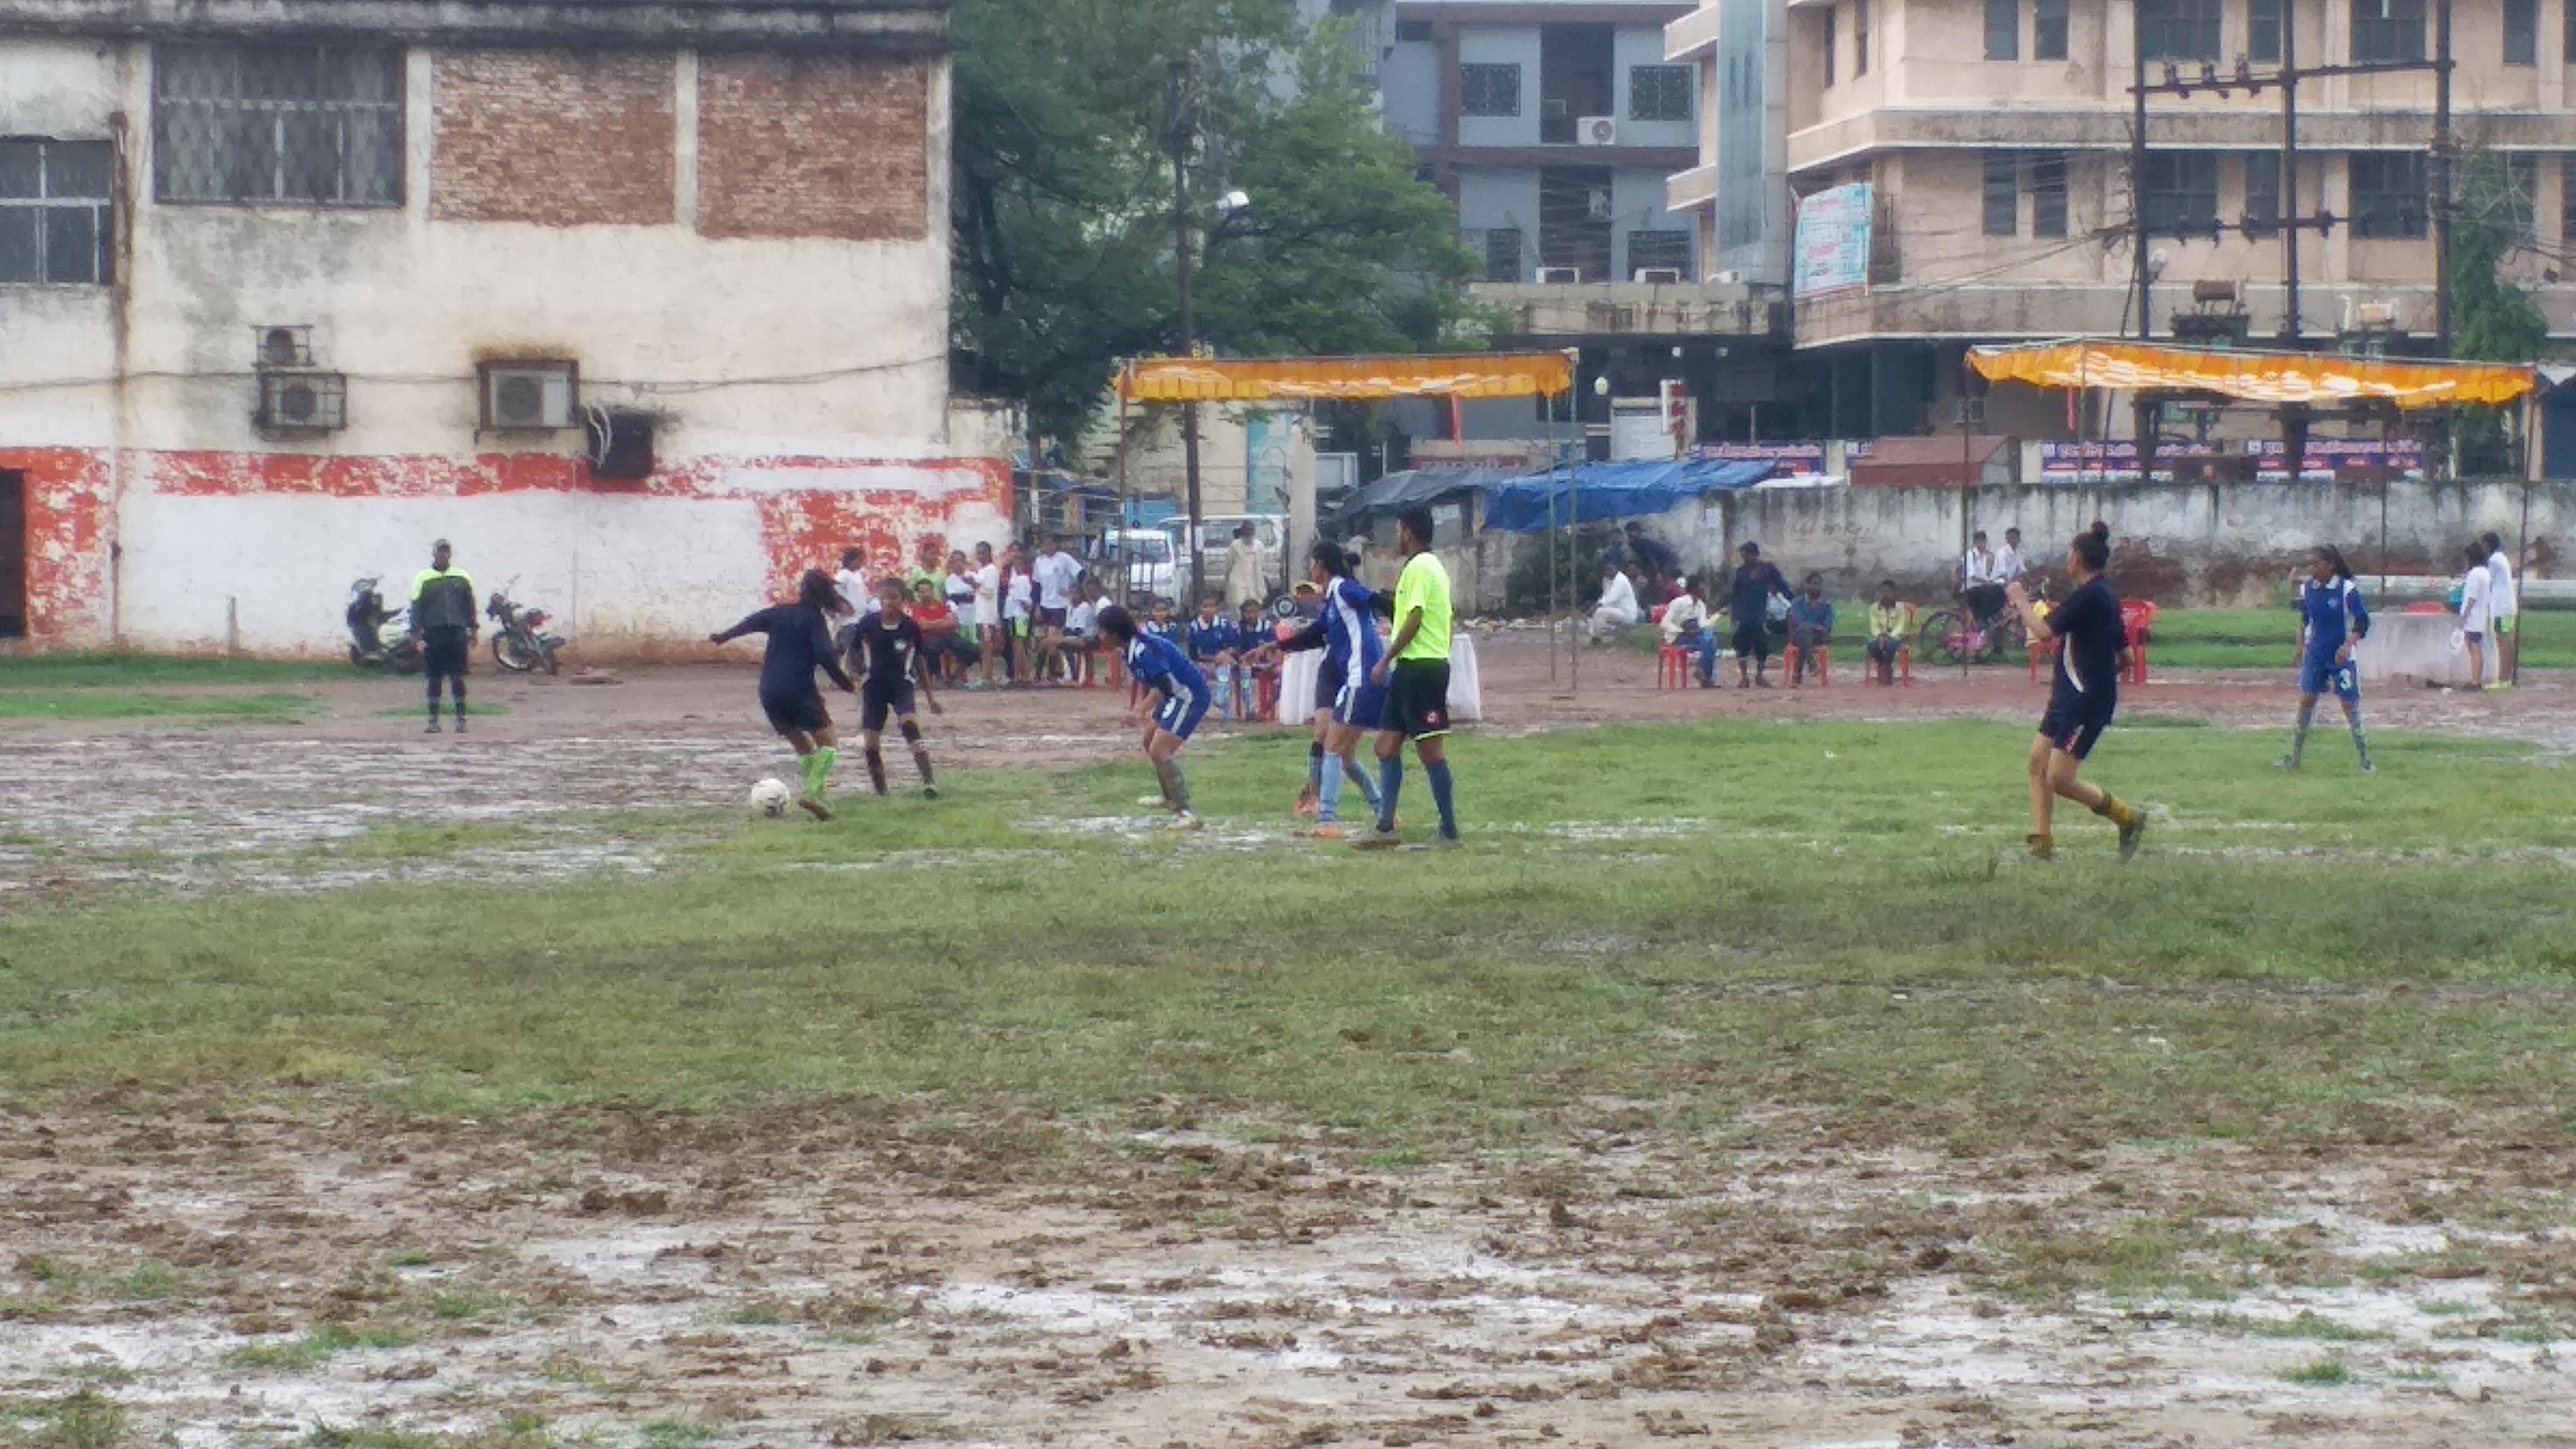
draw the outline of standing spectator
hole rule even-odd
[[[1900,652],[1913,632],[1915,625],[1913,605],[1898,601],[1896,584],[1891,580],[1883,580],[1879,586],[1878,599],[1870,608],[1868,617],[1869,639],[1866,648],[1867,659],[1883,684],[1893,685]]]
[[[2510,689],[2518,680],[2518,592],[2510,560],[2503,549],[2500,535],[2492,531],[2484,534],[2480,542],[2488,552],[2487,567],[2490,578],[2489,604],[2496,658],[2497,689]]]
[[[1768,688],[1767,662],[1773,651],[1768,623],[1774,599],[1785,599],[1789,593],[1784,575],[1762,557],[1758,544],[1748,541],[1740,547],[1740,565],[1732,577],[1729,594],[1729,610],[1733,623],[1733,647],[1738,657],[1740,686]]]
[[[978,643],[979,639],[972,568],[964,551],[960,550],[949,553],[941,582],[941,591],[958,627],[960,637],[970,644]]]
[[[1972,544],[1963,559],[1960,571],[1960,595],[1980,628],[1987,626],[2000,615],[2007,602],[2007,587],[1997,576],[1996,560],[1988,548],[1988,534],[1980,530],[1974,534]]]
[[[1040,548],[1030,570],[1035,583],[1038,648],[1043,651],[1061,637],[1075,586],[1082,573],[1081,563],[1073,555],[1062,550],[1059,535],[1049,532],[1042,536]]]
[[[1591,642],[1597,645],[1606,642],[1612,634],[1634,627],[1641,617],[1637,592],[1629,577],[1615,564],[1605,564],[1601,595],[1590,619],[1589,631]]]
[[[2473,685],[2484,688],[2488,681],[2485,667],[2486,643],[2492,624],[2492,579],[2488,566],[2488,552],[2480,543],[2470,543],[2464,550],[2463,557],[2468,566],[2456,590],[2459,600],[2457,607]]]
[[[430,567],[414,577],[410,598],[410,632],[421,644],[427,696],[427,733],[441,732],[438,709],[443,679],[450,685],[456,734],[466,733],[466,678],[473,645],[480,632],[475,586],[466,572],[452,567],[452,549],[448,540],[436,540]]]
[[[1232,542],[1226,548],[1224,577],[1225,601],[1229,615],[1239,613],[1243,603],[1250,602],[1257,605],[1267,600],[1267,573],[1253,523],[1246,522],[1235,528]]]
[[[996,664],[1003,652],[1002,571],[996,561],[991,543],[983,542],[976,545],[974,567],[970,575],[974,590],[975,617],[982,648],[982,687],[991,687]]]
[[[1633,570],[1634,582],[1643,593],[1651,595],[1661,592],[1661,585],[1678,579],[1682,571],[1679,555],[1671,546],[1646,534],[1639,522],[1629,521],[1623,529],[1627,559]]]
[[[1002,565],[1003,617],[1003,661],[1006,679],[1015,684],[1024,683],[1020,667],[1029,660],[1031,629],[1036,595],[1031,573],[1018,545],[1013,544],[1006,550]]]
[[[1810,572],[1803,581],[1803,592],[1790,606],[1791,643],[1798,653],[1797,675],[1793,678],[1793,685],[1803,680],[1812,665],[1822,675],[1819,651],[1829,648],[1835,624],[1835,608],[1825,596],[1824,579],[1820,572]]]
[[[1714,688],[1714,669],[1718,644],[1713,616],[1707,606],[1700,583],[1694,578],[1684,578],[1681,583],[1682,592],[1667,603],[1659,628],[1664,647],[1690,650],[1698,653],[1700,682],[1703,688]]]
[[[1272,633],[1263,622],[1264,607],[1258,602],[1246,602],[1241,606],[1235,625],[1237,643],[1235,676],[1238,695],[1236,717],[1246,719],[1258,717],[1262,678],[1277,668],[1275,661],[1266,666],[1247,657],[1255,650],[1272,639]]]
[[[832,640],[839,656],[846,659],[851,656],[858,620],[881,606],[863,574],[865,556],[863,550],[853,547],[841,551],[838,571],[832,576],[839,604],[827,608],[833,627]]]

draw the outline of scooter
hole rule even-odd
[[[491,593],[485,614],[500,626],[491,643],[493,658],[502,669],[515,673],[528,673],[541,668],[550,676],[560,672],[556,654],[567,642],[561,637],[542,631],[550,616],[541,610],[521,607],[508,598],[505,591],[513,583]]]
[[[343,615],[351,636],[348,656],[353,667],[416,675],[422,667],[421,644],[402,625],[405,610],[387,610],[375,576],[358,578],[350,587],[349,603]],[[389,628],[395,632],[389,641],[384,635]]]

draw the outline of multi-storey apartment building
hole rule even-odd
[[[1942,407],[1968,344],[2055,336],[2139,334],[2135,229],[2142,208],[2149,228],[2147,333],[2171,337],[2176,313],[2200,310],[2195,283],[2229,283],[2250,338],[2319,341],[2362,330],[2397,334],[2396,349],[2427,350],[2434,328],[2433,163],[2436,81],[2429,70],[2310,78],[2297,89],[2296,195],[2283,185],[2283,97],[2277,83],[2252,91],[2238,76],[2270,77],[2289,54],[2301,67],[2419,61],[2435,55],[2440,0],[1795,0],[1768,7],[1786,29],[1772,63],[1748,71],[1745,46],[1720,42],[1761,0],[1713,0],[1673,29],[1674,49],[1700,60],[1704,95],[1779,81],[1782,167],[1800,198],[1853,182],[1871,186],[1865,278],[1794,298],[1795,346],[1825,363],[1837,432],[1904,432],[1948,420]],[[2526,238],[2507,267],[2538,296],[2556,334],[2576,334],[2576,286],[2563,283],[2576,234],[2576,3],[2564,0],[2458,0],[2452,24],[2454,134],[2465,157],[2494,153]],[[1674,201],[1697,209],[1705,237],[1741,220],[1749,143],[1704,135],[1702,165],[1675,178]],[[2335,225],[2299,236],[2299,311],[2290,318],[2280,218],[2323,216]],[[2151,83],[2196,82],[2191,94],[2150,97],[2143,170],[2132,154],[2140,52]]]

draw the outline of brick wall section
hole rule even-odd
[[[668,55],[537,52],[454,52],[438,55],[434,92],[435,146],[431,175],[431,216],[437,220],[534,223],[552,226],[599,224],[669,224],[675,222],[675,65]]]
[[[818,237],[857,241],[908,241],[927,237],[930,73],[926,60],[882,57],[791,58],[765,55],[710,55],[701,59],[699,137],[700,232],[711,237]]]

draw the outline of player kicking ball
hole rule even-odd
[[[1137,691],[1124,721],[1129,728],[1144,726],[1143,746],[1162,792],[1139,803],[1167,808],[1173,815],[1170,829],[1197,830],[1201,824],[1192,807],[1188,783],[1177,758],[1213,703],[1212,691],[1204,675],[1188,658],[1182,646],[1164,635],[1142,633],[1124,608],[1111,606],[1101,609],[1094,624],[1102,638],[1121,652]],[[1137,707],[1154,695],[1162,697],[1148,723]]]
[[[2330,689],[2342,707],[2356,750],[2361,773],[2374,773],[2361,718],[2355,647],[2370,631],[2371,620],[2360,590],[2338,548],[2323,544],[2313,551],[2310,576],[2299,583],[2297,603],[2302,615],[2302,653],[2297,717],[2291,753],[2276,762],[2276,768],[2294,771],[2300,769],[2317,702]]]
[[[921,700],[933,714],[943,713],[930,682],[930,671],[920,667],[924,635],[918,621],[910,616],[903,581],[889,577],[876,585],[881,608],[857,625],[852,652],[865,666],[861,719],[865,760],[874,794],[883,798],[889,791],[880,738],[889,716],[895,720],[922,778],[924,798],[937,799],[938,792],[930,760],[915,714],[916,675]]]
[[[764,634],[766,644],[758,697],[768,721],[798,756],[804,789],[797,803],[819,821],[833,818],[825,798],[837,753],[834,725],[813,679],[816,668],[822,669],[844,692],[856,689],[837,658],[830,619],[848,608],[829,575],[810,569],[801,578],[797,603],[759,610],[728,630],[709,636],[717,646],[752,633]]]
[[[2065,565],[2075,585],[2065,600],[2043,617],[2018,581],[2008,586],[2008,601],[2023,617],[2033,649],[2054,639],[2062,641],[2051,698],[2030,753],[2031,856],[2043,860],[2053,858],[2053,801],[2061,795],[2110,820],[2117,827],[2119,857],[2124,863],[2135,856],[2144,830],[2144,817],[2133,807],[2078,777],[2081,767],[2116,714],[2118,680],[2126,662],[2127,640],[2119,603],[2106,582],[2110,534],[2107,526],[2098,522],[2071,542]]]

